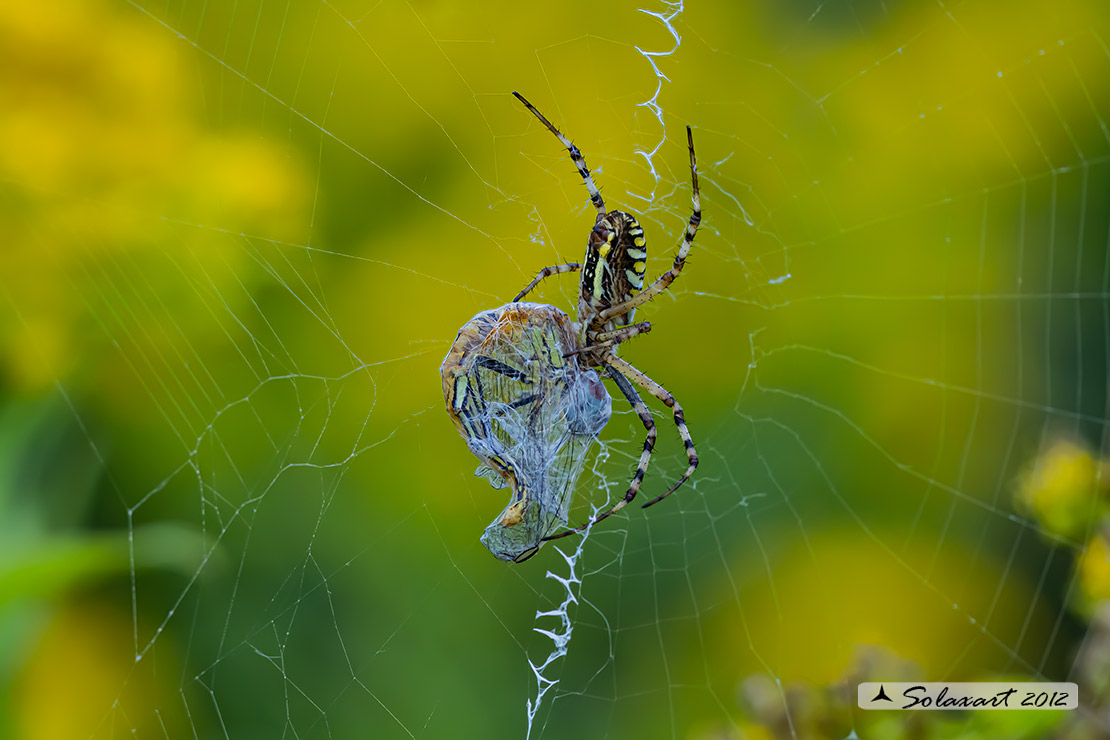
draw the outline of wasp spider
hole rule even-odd
[[[623,498],[587,525],[545,537],[549,540],[569,535],[616,513],[635,498],[644,479],[656,440],[657,432],[651,413],[640,397],[635,386],[645,390],[673,411],[673,418],[685,446],[689,466],[678,480],[665,492],[644,504],[645,508],[666,498],[690,478],[699,463],[695,446],[687,428],[682,408],[666,389],[617,355],[618,344],[652,329],[649,322],[632,323],[635,309],[665,291],[681,273],[701,220],[698,180],[691,128],[687,126],[692,182],[692,213],[671,268],[645,288],[644,284],[647,250],[643,229],[631,214],[616,210],[607,212],[601,195],[578,148],[521,95],[514,91],[514,95],[566,147],[584,182],[598,216],[588,238],[585,261],[543,268],[513,300],[518,303],[546,277],[562,273],[581,272],[578,312],[576,355],[583,366],[602,368],[624,394],[646,429],[646,437],[635,473]]]

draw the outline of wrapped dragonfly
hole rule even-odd
[[[508,506],[484,532],[481,541],[500,560],[522,562],[532,556],[552,532],[567,523],[571,497],[591,445],[611,415],[611,400],[597,372],[582,367],[574,350],[575,337],[569,317],[554,306],[528,303],[513,303],[477,314],[462,329],[440,368],[447,410],[460,434],[480,461],[476,475],[487,477],[494,488],[510,488],[511,496]]]

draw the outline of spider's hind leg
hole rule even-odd
[[[605,206],[600,192],[594,182],[587,166],[584,158],[579,149],[528,101],[521,95],[514,90],[513,95],[522,103],[555,135],[568,151],[588,191],[591,201],[598,213],[598,219],[606,215]]]
[[[567,264],[543,268],[529,284],[514,298],[512,302],[519,302],[530,292],[544,279],[552,275],[575,272],[581,270],[581,265],[577,263],[569,263]]]
[[[667,289],[681,274],[702,218],[701,213],[700,192],[691,129],[687,125],[688,142],[692,184],[692,213],[687,224],[680,247],[674,258],[671,269],[664,273],[649,286],[630,298],[607,308],[599,313],[598,318],[604,322],[631,312]],[[666,400],[653,391],[651,392],[662,400]],[[652,390],[646,386],[641,387]]]

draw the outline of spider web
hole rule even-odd
[[[2,289],[3,392],[0,508],[0,675],[8,688],[0,717],[14,737],[402,737],[871,737],[877,720],[850,709],[856,679],[980,680],[995,676],[1087,682],[1106,646],[1097,603],[1110,595],[1104,522],[1110,363],[1110,98],[1110,28],[1098,3],[795,3],[471,9],[400,2],[54,1],[0,12],[0,242],[7,244]],[[647,511],[634,507],[515,566],[495,561],[477,539],[507,501],[482,478],[444,411],[437,369],[459,327],[477,312],[505,304],[542,266],[579,261],[594,212],[567,152],[509,93],[518,89],[581,148],[609,207],[636,212],[649,242],[648,279],[668,269],[691,209],[684,125],[694,126],[704,220],[682,277],[636,316],[654,326],[620,353],[681,401],[702,462],[695,478]],[[615,392],[614,413],[579,482],[570,520],[583,523],[623,495],[642,448],[643,426]],[[685,470],[685,454],[667,411],[651,400],[660,434],[641,496],[650,501]],[[547,279],[535,298],[574,311],[574,277]],[[976,716],[926,726],[926,736],[991,736]],[[1101,733],[1110,726],[1104,704],[1082,714]]]

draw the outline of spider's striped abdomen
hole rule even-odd
[[[589,237],[582,272],[579,318],[584,325],[592,324],[598,312],[631,298],[643,288],[647,254],[646,242],[642,228],[631,214],[619,211],[611,211],[597,221]],[[633,319],[634,311],[616,318],[612,323],[616,326],[628,325]]]

